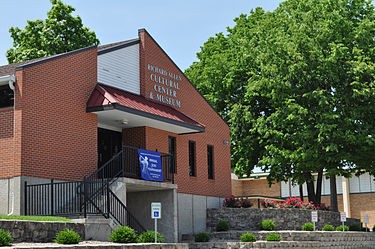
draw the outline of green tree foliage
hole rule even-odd
[[[321,182],[324,172],[333,179],[338,175],[348,175],[365,169],[374,174],[375,144],[375,63],[375,16],[374,7],[370,0],[286,0],[274,12],[265,12],[261,7],[251,11],[249,15],[241,15],[235,19],[235,27],[227,29],[227,34],[220,33],[206,42],[197,55],[199,61],[194,63],[186,70],[186,74],[213,106],[230,125],[232,141],[232,165],[237,175],[250,174],[255,165],[269,171],[269,182],[291,179],[297,184],[307,182],[310,201],[320,203]],[[313,185],[313,173],[319,173],[317,189]]]
[[[80,16],[73,17],[72,13],[75,9],[70,6],[65,4],[60,0],[50,0],[52,4],[52,8],[47,12],[47,19],[43,20],[28,21],[24,30],[17,27],[11,27],[9,31],[13,41],[13,47],[8,50],[6,54],[9,63],[14,63],[32,59],[66,52],[93,45],[98,45],[99,41],[96,37],[95,33],[83,25]]]

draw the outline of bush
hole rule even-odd
[[[333,225],[327,224],[323,226],[322,231],[335,231],[335,229]]]
[[[274,221],[270,219],[265,219],[267,220],[263,220],[261,223],[261,228],[264,230],[270,231],[274,230],[275,226],[276,225]]]
[[[375,232],[375,225],[373,225],[372,231]]]
[[[341,224],[340,226],[336,227],[336,231],[343,231],[343,227]],[[345,225],[344,226],[344,231],[349,231],[349,227]]]
[[[256,237],[253,233],[245,232],[247,233],[243,233],[240,237],[240,241],[243,242],[256,242]]]
[[[349,231],[362,231],[362,226],[359,224],[354,224],[349,226]]]
[[[218,224],[216,226],[216,231],[228,231],[229,229],[229,223],[227,221],[223,220],[219,220]]]
[[[203,233],[199,233],[195,234],[195,242],[209,242],[210,238],[209,234],[207,233],[201,232]]]
[[[154,243],[155,241],[155,231],[147,230],[149,231],[144,232],[140,235],[139,236],[137,240],[138,243]],[[163,243],[164,241],[164,236],[158,232],[157,233],[157,243]]]
[[[266,241],[280,241],[281,239],[281,235],[277,233],[271,233],[266,236]]]
[[[10,233],[2,229],[0,229],[0,246],[10,246],[12,244],[13,240],[13,239]]]
[[[235,195],[231,195],[231,196],[225,198],[225,200],[223,202],[223,206],[226,207],[236,208],[238,207],[238,203],[235,197],[233,196]]]
[[[121,227],[117,227],[111,234],[109,240],[116,243],[136,243],[137,241],[137,235],[135,231],[131,228],[127,226],[119,226]]]
[[[312,222],[308,222],[304,224],[303,223],[302,230],[305,231],[314,231],[314,224]]]
[[[68,229],[65,229],[57,233],[55,240],[56,243],[61,244],[78,244],[81,240],[81,238],[79,234],[72,230]]]

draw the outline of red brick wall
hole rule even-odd
[[[20,151],[21,155],[16,158],[21,158],[20,169],[15,175],[19,175],[66,180],[79,179],[97,169],[97,119],[95,114],[86,113],[86,103],[97,82],[97,48],[93,48],[23,68],[17,72],[17,85],[16,104],[19,114],[16,118],[16,136],[22,136]]]
[[[8,178],[13,172],[14,160],[13,162],[14,156],[14,141],[13,120],[14,114],[13,107],[9,107],[5,108],[0,108],[0,178]]]
[[[145,127],[136,127],[132,128],[127,128],[123,129],[122,133],[123,137],[123,144],[126,145],[135,147],[140,148],[146,148],[146,143],[145,138],[146,134]]]
[[[179,192],[212,196],[226,196],[231,194],[230,163],[230,146],[223,143],[230,140],[229,128],[225,123],[211,107],[182,73],[162,50],[148,33],[144,31],[140,31],[140,55],[141,61],[140,65],[141,85],[141,94],[149,99],[150,92],[154,92],[154,88],[155,82],[150,79],[150,72],[147,68],[148,64],[158,67],[181,77],[181,80],[175,80],[179,85],[179,89],[169,88],[173,91],[177,91],[175,99],[181,100],[181,107],[175,107],[176,109],[204,125],[206,129],[204,133],[185,135],[175,135],[177,144],[177,173],[175,177]],[[169,133],[147,127],[147,147],[150,149],[158,148],[159,151],[167,152],[168,148],[168,137]],[[188,156],[188,140],[192,140],[196,142],[197,176],[193,177],[189,176]],[[214,145],[214,180],[208,179],[207,164],[207,145]]]

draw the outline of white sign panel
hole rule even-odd
[[[311,214],[311,221],[314,222],[318,222],[318,212],[316,211],[312,211]]]
[[[340,218],[341,222],[346,222],[346,213],[345,212],[341,212],[340,214]]]
[[[369,223],[369,218],[368,214],[365,214],[364,217],[364,223],[367,224]]]
[[[151,218],[154,219],[161,219],[161,203],[159,202],[152,202],[151,205]]]

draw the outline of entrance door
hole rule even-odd
[[[121,150],[122,146],[122,134],[123,133],[110,130],[99,128],[98,129],[98,167],[102,166],[105,163]]]

